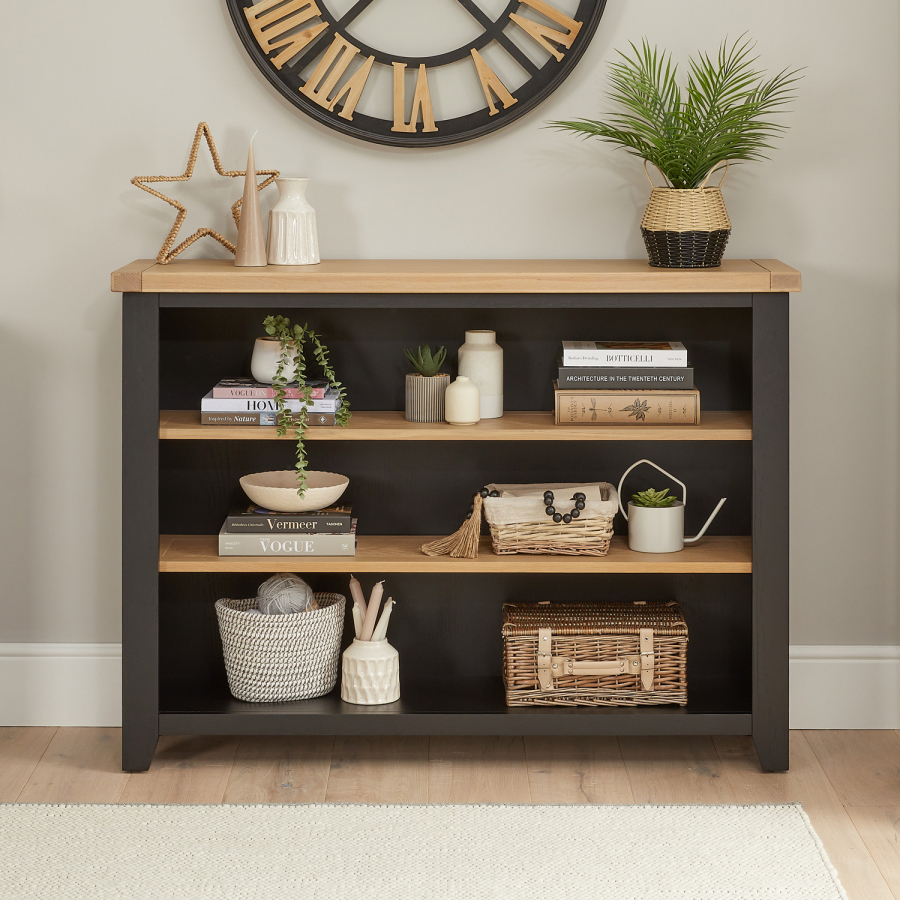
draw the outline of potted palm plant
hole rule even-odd
[[[718,185],[706,186],[712,174],[724,167],[723,180],[731,163],[766,158],[764,151],[772,148],[771,141],[787,129],[770,118],[795,98],[794,85],[798,79],[798,70],[784,70],[768,80],[755,66],[754,44],[742,37],[730,44],[723,41],[714,59],[704,52],[689,59],[686,86],[680,87],[670,53],[660,52],[644,40],[640,48],[631,43],[633,54],[619,52],[620,60],[610,64],[610,97],[621,109],[604,121],[584,120],[550,122],[553,127],[609,142],[642,159],[653,191],[640,227],[652,266],[692,268],[719,267],[732,226]],[[647,170],[647,162],[655,166],[667,181],[664,187],[655,186]]]

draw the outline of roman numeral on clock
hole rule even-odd
[[[255,5],[243,8],[253,34],[262,50],[267,54],[279,48],[285,47],[282,52],[269,59],[277,70],[296,56],[328,27],[323,21],[302,31],[283,37],[286,33],[321,15],[320,9],[314,0],[263,0]]]
[[[300,93],[308,97],[320,106],[330,111],[346,95],[343,107],[338,114],[341,118],[352,120],[353,113],[361,95],[375,59],[370,55],[350,78],[339,89],[330,100],[329,95],[360,50],[340,35],[336,35],[331,44],[303,87],[299,89]]]
[[[496,96],[505,109],[517,102],[507,89],[503,83],[474,47],[471,53],[482,88],[489,107],[489,116],[497,115],[498,111],[495,105],[492,94]]]
[[[393,80],[394,120],[391,130],[395,132],[416,132],[420,110],[424,132],[434,132],[439,131],[435,124],[431,98],[427,80],[426,68],[423,63],[419,67],[409,124],[405,120],[405,81],[406,63],[393,62]]]
[[[563,55],[550,41],[569,49],[581,29],[582,24],[569,17],[542,0],[521,0],[522,4],[529,6],[549,19],[563,26],[568,30],[566,34],[515,13],[510,14],[510,19],[522,28],[539,44],[559,61],[563,60]]]

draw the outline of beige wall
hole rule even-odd
[[[88,4],[8,4],[0,34],[3,133],[0,162],[0,375],[3,385],[0,448],[4,509],[0,521],[0,641],[113,642],[119,640],[120,320],[118,297],[108,292],[108,271],[127,261],[154,255],[172,219],[165,207],[128,185],[131,175],[180,171],[197,121],[209,121],[227,166],[240,168],[250,134],[258,128],[257,163],[314,178],[309,195],[318,212],[323,255],[334,257],[641,257],[637,225],[647,189],[637,163],[598,144],[585,144],[540,128],[545,119],[591,115],[601,107],[604,65],[614,49],[644,35],[681,53],[748,31],[758,39],[766,66],[808,65],[790,134],[770,162],[741,168],[728,178],[726,198],[734,223],[731,257],[779,257],[803,270],[805,291],[792,302],[792,530],[793,642],[804,644],[898,644],[897,574],[898,136],[898,4],[882,0],[787,3],[782,0],[612,0],[587,55],[561,89],[535,112],[497,134],[469,145],[415,153],[356,142],[320,127],[281,100],[260,76],[236,39],[223,0],[155,0],[154,4],[96,0]],[[193,212],[185,228],[227,223],[225,212],[235,189],[198,170],[198,178],[182,192]],[[202,243],[198,255],[215,253],[216,244]]]

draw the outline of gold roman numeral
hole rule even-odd
[[[370,56],[329,100],[329,95],[360,50],[340,35],[336,35],[331,45],[326,52],[300,92],[327,110],[333,110],[336,103],[347,95],[342,110],[337,114],[341,117],[350,120],[361,95],[374,62],[374,56]]]
[[[262,50],[267,54],[278,48],[284,47],[281,53],[269,60],[278,69],[297,55],[328,27],[324,21],[302,31],[281,38],[288,32],[321,15],[316,2],[310,0],[261,0],[261,2],[243,9],[250,27]]]
[[[583,24],[572,19],[542,0],[521,0],[521,3],[531,7],[549,19],[563,26],[568,30],[568,35],[532,20],[514,13],[510,14],[510,19],[525,30],[532,38],[559,61],[563,60],[563,55],[550,41],[569,49]]]
[[[487,64],[475,48],[470,50],[489,108],[489,115],[493,116],[498,113],[492,96],[492,92],[506,109],[518,101],[513,97],[499,78]]]
[[[425,64],[420,63],[409,123],[405,122],[405,76],[406,64],[393,61],[394,121],[391,131],[416,133],[420,110],[424,132],[437,132],[427,78]]]

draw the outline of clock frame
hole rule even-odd
[[[342,17],[330,11],[328,0],[227,0],[229,12],[244,46],[267,80],[292,104],[326,126],[356,138],[385,145],[405,147],[433,147],[459,143],[488,134],[526,115],[559,87],[583,55],[602,17],[607,0],[578,0],[578,8],[570,18],[550,0],[510,0],[496,20],[487,15],[474,0],[456,0],[471,15],[482,30],[477,38],[453,50],[436,55],[404,56],[383,52],[354,38],[351,23],[376,0],[357,0]],[[428,81],[428,70],[469,59],[482,89],[469,114],[443,119],[433,106]],[[393,119],[384,119],[359,112],[357,106],[375,65],[392,68]],[[495,42],[527,73],[527,80],[510,92],[480,51]],[[535,63],[505,32],[513,26],[547,58],[542,64]],[[417,70],[411,117],[407,116],[408,95],[406,70]],[[312,70],[308,69],[318,56],[320,61]]]

